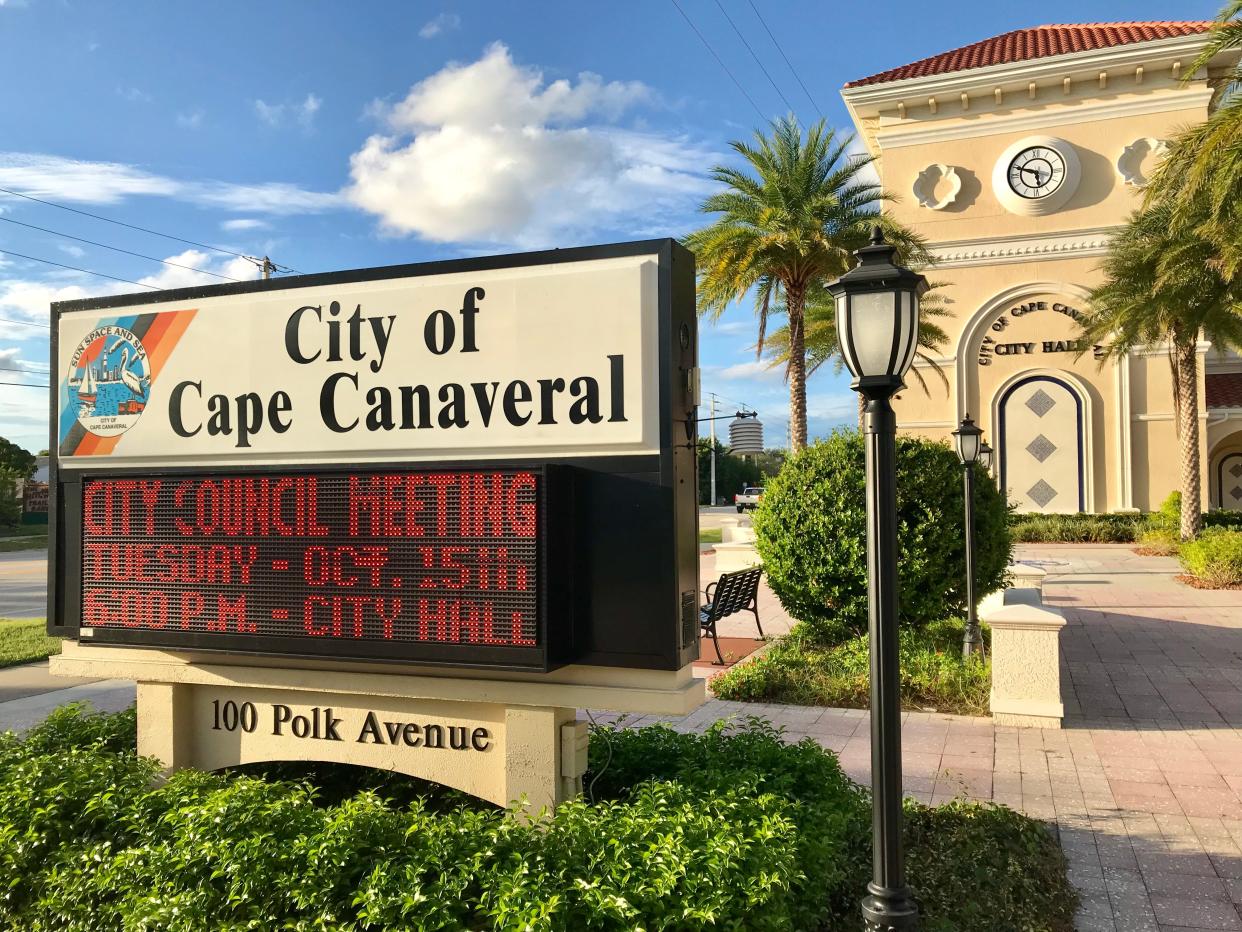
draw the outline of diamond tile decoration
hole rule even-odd
[[[1042,464],[1058,448],[1047,438],[1040,434],[1028,444],[1025,449]]]
[[[1045,507],[1058,494],[1056,490],[1049,485],[1045,480],[1041,479],[1028,490],[1027,494],[1029,498],[1038,504],[1041,508]]]
[[[1230,468],[1229,473],[1235,478],[1242,478],[1242,463],[1236,463]]]
[[[1026,406],[1040,418],[1044,417],[1055,405],[1056,401],[1043,390],[1039,389],[1025,401]]]
[[[1235,486],[1230,493],[1233,498],[1237,500],[1242,501],[1242,487]]]

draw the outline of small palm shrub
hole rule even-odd
[[[1242,532],[1217,529],[1208,529],[1195,540],[1181,544],[1180,559],[1187,571],[1211,588],[1222,588],[1242,585]]]
[[[863,440],[857,431],[840,430],[795,455],[769,483],[754,518],[757,544],[772,589],[791,616],[805,623],[824,643],[833,643],[867,631],[866,505]],[[901,595],[900,620],[903,626],[921,627],[964,612],[965,603],[964,498],[962,467],[948,444],[911,437],[897,437],[898,574]],[[980,598],[1002,586],[1012,552],[1007,503],[980,467],[975,480],[976,576]]]
[[[1145,516],[1137,514],[1115,513],[1102,514],[1072,513],[1068,514],[1015,514],[1011,520],[1011,530],[1015,541],[1027,543],[1131,543],[1138,539],[1147,525]]]

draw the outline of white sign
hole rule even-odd
[[[106,309],[64,310],[57,319],[59,467],[193,462],[259,463],[353,461],[539,457],[659,452],[659,420],[657,255],[647,255],[379,280],[335,283]]]

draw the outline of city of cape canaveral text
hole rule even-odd
[[[584,374],[549,373],[545,378],[416,384],[363,386],[360,372],[380,373],[398,318],[394,315],[368,316],[360,303],[350,313],[337,301],[300,306],[291,312],[284,327],[284,352],[299,365],[329,365],[332,369],[320,386],[314,416],[333,432],[412,430],[450,430],[502,420],[515,427],[558,424],[577,425],[627,421],[624,399],[625,355],[607,355],[607,375],[603,379]],[[175,384],[169,395],[169,423],[176,434],[187,439],[205,431],[210,436],[229,436],[238,448],[250,448],[254,435],[265,429],[281,435],[301,416],[288,392],[279,389],[266,397],[249,391],[230,397],[214,391],[205,381],[188,379]],[[485,290],[481,287],[467,288],[456,314],[440,308],[431,312],[422,323],[425,351],[437,357],[453,352],[476,353],[486,333]],[[345,414],[358,409],[359,396],[366,402],[362,412]],[[340,365],[357,363],[353,371]]]

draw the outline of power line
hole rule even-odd
[[[23,321],[6,318],[0,318],[0,322],[18,325],[36,327],[40,327],[46,329],[50,329],[50,325],[32,321]]]
[[[794,112],[794,107],[785,96],[774,80],[741,31],[737,27],[720,0],[714,0],[717,6],[747,50],[783,102],[790,113]]]
[[[43,263],[64,269],[105,278],[124,283],[136,285],[154,290],[160,290],[155,286],[127,279],[88,270],[36,257],[29,256],[6,250],[0,249],[0,253],[32,261]]]
[[[670,0],[712,56],[726,73],[762,120],[766,122],[768,119],[763,113],[750,95],[721,58],[715,51],[682,8],[677,0]]]
[[[193,241],[147,228],[46,200],[6,188],[0,187],[0,192],[95,219],[199,248],[217,252],[246,260],[258,265],[261,261],[255,257],[242,254],[220,247]],[[286,267],[281,267],[277,270],[293,272],[297,271]]]
[[[752,0],[747,0],[755,15],[763,26],[769,37],[807,97],[822,119],[824,115],[822,110],[812,96],[793,65]]]
[[[0,381],[0,385],[3,385],[19,387],[42,388],[48,388],[51,386],[46,384],[25,383],[4,381]]]
[[[206,270],[139,253],[72,235],[16,220],[8,217],[0,216],[0,220],[42,232],[137,257],[143,259],[162,263],[171,267],[179,268],[225,280],[238,282],[243,280]]]
[[[30,374],[45,374],[45,373],[33,370],[25,369],[18,367],[14,367],[0,366],[0,370],[18,372]]]

